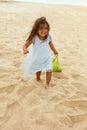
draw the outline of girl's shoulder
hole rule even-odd
[[[48,34],[47,40],[48,39],[50,41],[52,41],[52,37],[51,34]]]
[[[34,42],[37,41],[37,36],[34,36],[32,40],[32,43],[36,43]]]

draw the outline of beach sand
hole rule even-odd
[[[87,130],[87,7],[70,6],[60,5],[54,5],[26,3],[11,3],[7,2],[5,3],[1,2],[0,5],[0,31],[1,29],[0,38],[0,130]],[[29,32],[36,18],[40,17],[45,16],[50,24],[51,28],[50,32],[52,36],[53,42],[59,52],[59,59],[62,66],[63,71],[60,73],[55,72],[52,77],[50,90],[47,90],[44,88],[45,84],[45,71],[42,75],[42,79],[40,83],[35,80],[35,76],[31,79],[27,81],[23,81],[23,71],[19,69],[21,64],[25,56],[22,51],[22,47],[25,42]]]

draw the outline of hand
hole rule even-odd
[[[55,55],[58,55],[58,51],[56,49],[54,52]]]
[[[26,49],[23,50],[24,54],[26,54],[30,52]]]

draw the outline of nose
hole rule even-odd
[[[43,27],[42,32],[46,32],[46,28],[45,30]]]

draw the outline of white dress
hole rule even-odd
[[[50,49],[49,42],[51,41],[51,37],[49,34],[46,39],[42,41],[43,40],[40,40],[38,36],[36,36],[33,38],[33,42],[29,47],[29,54],[28,52],[22,64],[21,65],[21,69],[25,70],[24,71],[24,79],[27,80],[29,75],[29,74],[33,74],[39,71],[47,71],[52,70],[52,57]]]

